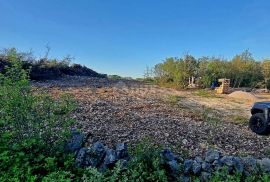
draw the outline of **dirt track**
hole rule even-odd
[[[270,137],[266,137],[258,136],[250,131],[247,126],[247,120],[249,116],[249,111],[252,104],[250,101],[232,99],[224,95],[216,95],[212,93],[201,96],[197,91],[177,91],[170,89],[166,89],[155,86],[144,85],[137,82],[129,81],[110,81],[103,79],[70,78],[65,80],[39,83],[32,84],[43,90],[49,90],[53,95],[57,95],[63,91],[73,94],[77,100],[80,106],[74,116],[78,121],[77,126],[79,126],[83,132],[90,135],[89,142],[96,140],[100,140],[108,145],[112,145],[119,142],[126,142],[132,145],[137,143],[146,138],[149,138],[157,144],[165,145],[171,147],[177,152],[182,153],[199,154],[204,152],[208,148],[216,148],[225,153],[233,154],[246,155],[250,154],[260,157],[269,155],[270,151]],[[265,94],[264,99],[270,97]]]

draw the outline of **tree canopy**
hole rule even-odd
[[[266,88],[270,86],[270,59],[259,60],[255,60],[251,53],[247,50],[246,50],[240,54],[236,55],[230,60],[222,58],[216,57],[206,57],[196,58],[188,54],[182,57],[184,58],[172,57],[166,58],[163,62],[158,64],[154,66],[153,76],[158,84],[165,86],[173,87],[178,88],[184,88],[188,86],[190,77],[195,77],[197,83],[201,87],[210,87],[211,83],[216,81],[220,78],[226,78],[231,80],[231,87],[246,87],[259,88],[264,87]]]

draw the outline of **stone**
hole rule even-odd
[[[72,153],[77,152],[82,148],[84,139],[83,135],[79,132],[75,130],[72,130],[71,133],[71,138],[66,142],[65,147],[65,152]]]
[[[75,159],[75,166],[78,167],[85,167],[85,162],[87,149],[85,148],[81,148],[78,152],[78,153]]]
[[[212,150],[208,150],[205,155],[205,161],[209,163],[215,162],[214,161],[219,159],[220,157],[220,153],[217,151]]]
[[[179,177],[180,167],[177,161],[175,160],[172,160],[170,161],[167,162],[168,169],[169,167],[169,172],[170,176],[171,176],[175,179],[177,179]]]
[[[200,163],[196,161],[194,161],[192,166],[192,170],[195,175],[201,174],[200,173],[201,171],[201,167],[202,168]]]
[[[185,175],[181,177],[181,181],[184,182],[191,182],[191,177],[186,175]]]
[[[233,156],[226,156],[222,157],[220,161],[227,166],[234,166],[235,163],[234,158]]]
[[[117,159],[122,159],[129,158],[128,149],[127,144],[123,143],[119,143],[121,144],[117,144],[116,147],[116,155]]]
[[[242,163],[240,158],[239,157],[235,157],[233,158],[234,164],[234,170],[235,168],[236,172],[241,173],[243,173],[244,169],[244,167],[243,163]]]
[[[232,166],[227,166],[227,170],[228,174],[233,174],[234,170],[234,167]]]
[[[202,170],[206,172],[211,172],[212,170],[211,165],[209,163],[205,162],[203,162],[202,165]]]
[[[161,153],[162,160],[163,159],[166,161],[178,160],[178,157],[174,154],[172,153],[170,149],[164,149]]]
[[[188,174],[192,171],[193,161],[194,160],[185,160],[183,166],[184,170],[183,168],[184,172],[184,174]]]
[[[200,177],[200,181],[204,182],[209,181],[211,177],[211,173],[207,172],[202,172]]]
[[[197,161],[199,163],[203,163],[203,159],[201,157],[197,156],[196,158],[195,156],[195,161]]]
[[[266,173],[270,173],[270,159],[268,158],[264,158],[260,160],[258,160],[258,162],[262,171]]]
[[[187,145],[188,142],[187,139],[183,139],[182,142],[184,145]]]
[[[100,166],[103,161],[104,158],[106,154],[106,150],[103,144],[99,142],[97,142],[95,143],[91,146],[89,150],[87,150],[87,157],[86,161],[87,165],[92,167],[96,167]]]
[[[101,171],[106,171],[108,168],[111,169],[114,167],[116,162],[117,162],[116,153],[114,150],[110,149],[109,148],[106,152],[106,153],[103,163],[101,167]]]
[[[258,171],[258,169],[257,160],[250,156],[242,158],[243,166],[244,164],[244,170],[245,170],[247,175],[253,173],[257,173]]]
[[[213,165],[215,170],[217,170],[221,169],[223,165],[222,164],[220,160],[218,160],[220,159],[216,160],[211,164]]]

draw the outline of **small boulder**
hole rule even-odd
[[[72,130],[71,133],[71,138],[66,142],[65,147],[65,151],[69,153],[77,152],[82,148],[83,144],[84,137],[83,136],[81,133],[75,130]]]
[[[75,166],[78,167],[86,167],[86,155],[87,149],[85,148],[81,148],[78,153],[75,159]]]
[[[195,175],[201,174],[200,173],[201,171],[201,167],[202,168],[200,163],[196,161],[194,161],[192,166],[192,170]]]
[[[177,161],[175,160],[170,160],[172,161],[168,161],[166,164],[168,165],[166,165],[169,170],[168,171],[170,175],[171,176],[175,179],[177,179],[179,176],[180,167]]]
[[[209,163],[215,162],[214,161],[219,159],[220,157],[220,153],[218,151],[212,150],[208,150],[205,155],[205,161]]]
[[[268,158],[264,158],[260,160],[258,160],[258,162],[262,171],[266,173],[270,173],[270,159]]]
[[[235,168],[236,172],[241,173],[243,173],[244,169],[244,167],[243,163],[242,163],[240,158],[239,157],[235,157],[233,158],[234,164],[234,170]]]
[[[222,164],[220,160],[220,159],[216,160],[211,164],[213,165],[215,170],[217,170],[221,169],[223,165]]]
[[[93,144],[89,149],[88,151],[87,149],[87,158],[86,160],[88,165],[92,167],[96,167],[100,166],[103,161],[104,158],[106,154],[106,150],[103,144],[99,142],[97,142]]]
[[[192,171],[193,161],[194,160],[185,160],[183,166],[184,170],[183,168],[184,172],[184,174],[188,174]]]
[[[220,161],[227,166],[234,166],[235,163],[234,158],[233,156],[226,156],[222,157]]]
[[[199,163],[203,163],[203,159],[201,157],[197,156],[196,158],[195,156],[195,161],[197,161]]]
[[[106,155],[104,159],[103,163],[101,167],[101,171],[106,171],[108,168],[111,169],[115,166],[115,164],[117,161],[116,156],[116,152],[114,150],[110,149],[109,148],[106,152]]]
[[[248,176],[253,173],[257,173],[259,169],[258,168],[257,160],[254,158],[250,156],[246,157],[245,157],[242,159],[244,167],[245,173]]]
[[[211,172],[212,171],[211,166],[209,163],[205,162],[203,162],[202,165],[202,170],[206,172]]]
[[[200,181],[204,182],[209,181],[211,177],[211,173],[207,172],[202,172],[200,177]]]
[[[128,148],[127,144],[123,143],[118,144],[116,145],[116,149],[115,152],[116,150],[116,155],[117,159],[122,159],[129,158],[128,149]]]
[[[182,162],[183,160],[183,159],[177,156],[172,152],[171,151],[170,149],[164,149],[161,153],[161,158],[166,161],[170,161],[175,160],[178,162]]]
[[[191,177],[187,175],[183,175],[185,176],[181,176],[181,181],[184,182],[191,182]]]

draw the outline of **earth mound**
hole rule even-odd
[[[237,99],[243,99],[251,101],[256,101],[254,100],[258,99],[258,97],[251,93],[242,91],[235,91],[228,95],[228,97],[229,97]]]

